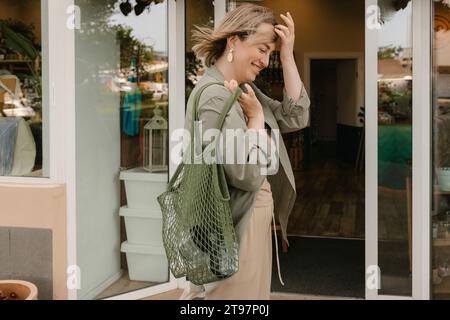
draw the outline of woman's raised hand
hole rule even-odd
[[[283,20],[287,26],[279,24],[275,26],[275,31],[281,39],[280,58],[281,60],[293,58],[293,54],[295,39],[295,27],[293,19],[290,13],[287,11],[286,15],[280,14],[280,16]]]

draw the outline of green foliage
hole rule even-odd
[[[387,47],[381,47],[378,52],[378,58],[379,60],[394,59],[398,59],[400,55],[401,52],[403,52],[403,48],[401,47],[385,46]]]
[[[138,59],[140,68],[139,72],[142,73],[144,72],[143,65],[145,63],[150,63],[154,58],[152,47],[148,46],[131,35],[133,30],[129,27],[117,26],[117,38],[120,44],[120,49],[121,55],[120,60],[121,68],[127,68],[130,66],[132,58],[135,57]]]
[[[0,20],[0,44],[10,51],[15,52],[23,56],[29,61],[27,64],[37,93],[41,96],[42,91],[40,75],[36,73],[34,66],[36,59],[40,57],[40,52],[36,48],[33,42],[34,34],[30,28],[26,28],[26,24],[9,20]],[[26,35],[20,33],[19,33],[21,29]]]
[[[0,20],[0,31],[1,35],[2,43],[8,49],[28,58],[33,61],[38,57],[39,53],[36,49],[32,41],[25,36],[15,31],[9,26],[6,21]]]

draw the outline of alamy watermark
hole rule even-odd
[[[229,165],[256,165],[260,167],[260,173],[263,175],[275,175],[278,171],[279,165],[280,131],[277,129],[272,129],[269,136],[265,130],[245,129],[240,128],[236,129],[226,129],[222,131],[214,128],[203,131],[202,121],[195,122],[193,137],[190,131],[185,129],[178,129],[173,131],[171,135],[171,146],[170,159],[176,166],[182,162],[186,164],[211,164],[215,163]]]
[[[378,265],[369,265],[366,271],[366,288],[369,290],[377,290],[381,289],[381,271]]]
[[[379,6],[375,5],[371,5],[367,7],[366,12],[366,25],[369,30],[380,30],[381,28],[381,22],[380,24],[381,18],[381,10]]]
[[[68,266],[66,271],[67,277],[66,283],[67,289],[72,290],[80,290],[81,288],[81,270],[79,266],[77,265],[72,265]]]

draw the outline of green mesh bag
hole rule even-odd
[[[207,152],[211,155],[215,155],[219,140],[217,136],[199,155],[195,155],[194,144],[194,122],[198,120],[198,107],[200,96],[208,86],[221,83],[211,83],[201,87],[194,99],[190,144],[187,151],[183,156],[183,160],[170,180],[167,190],[157,198],[161,207],[163,219],[162,232],[163,241],[170,269],[174,276],[178,278],[186,276],[188,281],[200,285],[224,279],[229,277],[238,271],[239,266],[238,245],[229,202],[230,198],[223,166],[215,162],[208,164],[201,160],[203,155]],[[222,130],[225,117],[242,91],[239,87],[228,99],[216,123],[215,129]]]

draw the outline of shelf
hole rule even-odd
[[[432,243],[434,247],[445,247],[449,246],[450,248],[450,238],[445,238],[441,239],[434,239]]]
[[[441,74],[450,74],[450,66],[442,65],[444,66],[438,66],[438,73]]]
[[[0,63],[35,63],[31,60],[0,60]]]
[[[438,98],[437,101],[438,106],[441,107],[449,107],[450,105],[450,99],[448,98]]]

